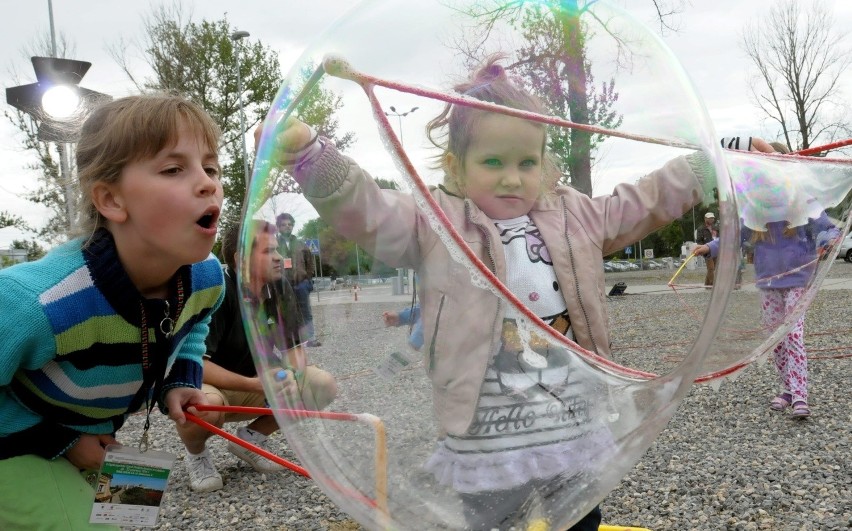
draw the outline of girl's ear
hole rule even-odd
[[[103,182],[98,182],[93,187],[91,193],[92,201],[96,209],[105,219],[118,223],[122,223],[126,220],[128,215],[124,198],[115,191],[111,185]]]

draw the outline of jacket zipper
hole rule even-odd
[[[485,239],[487,253],[491,264],[490,271],[497,277],[496,265],[496,261],[493,254],[493,248],[491,238],[489,232],[483,225],[472,220],[469,203],[467,200],[464,202],[466,218],[482,232]],[[497,310],[492,321],[492,330],[494,330],[497,326],[502,307],[502,299],[498,298]],[[494,352],[495,348],[494,342],[495,338],[493,334],[492,335],[489,352]]]
[[[428,372],[430,375],[434,372],[435,364],[435,346],[443,308],[446,296],[442,294],[436,318],[435,325],[429,348],[429,363]]]
[[[561,200],[563,208],[563,223],[564,221],[563,233],[568,246],[569,257],[571,268],[575,272],[573,280],[576,296],[588,330],[593,352],[599,354],[595,338],[590,325],[588,314],[583,301],[577,280],[576,271],[577,270],[574,259],[572,243],[571,239],[568,235],[568,226],[567,222],[568,216],[568,211],[564,196]]]

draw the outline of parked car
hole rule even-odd
[[[625,260],[619,260],[617,261],[613,261],[615,262],[623,264],[625,267],[624,271],[625,270],[639,270],[640,266],[637,264],[633,262]]]
[[[611,271],[621,272],[629,270],[629,267],[623,261],[615,260],[611,260],[605,263],[605,271],[608,266]]]
[[[313,286],[315,291],[325,291],[330,289],[332,282],[329,277],[314,277],[313,282]]]
[[[852,262],[852,232],[850,232],[841,242],[839,251],[837,256],[842,258],[848,262]]]

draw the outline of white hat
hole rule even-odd
[[[707,212],[704,217],[707,219],[712,218],[716,219],[715,218],[715,215],[711,212]]]

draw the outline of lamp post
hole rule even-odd
[[[69,229],[73,230],[74,226],[73,215],[75,211],[76,197],[69,161],[69,152],[79,136],[81,125],[89,110],[103,102],[111,100],[110,96],[78,86],[80,81],[91,66],[89,62],[51,57],[31,57],[37,82],[6,89],[6,99],[8,104],[31,116],[36,123],[38,139],[45,142],[56,142],[60,160],[60,177],[63,187]]]
[[[408,111],[402,112],[398,112],[394,105],[389,107],[391,112],[384,111],[385,116],[394,116],[398,118],[398,123],[400,146],[403,147],[402,118],[416,111],[420,107],[413,107]],[[406,268],[398,268],[399,285],[401,293],[405,293],[403,281],[403,276]],[[356,247],[356,255],[357,253],[357,245]]]
[[[401,147],[403,145],[402,122],[402,118],[416,111],[420,107],[413,107],[408,111],[402,113],[398,112],[394,106],[389,106],[391,112],[384,111],[385,116],[394,116],[398,118],[400,143]]]
[[[242,151],[244,167],[244,179],[246,184],[248,184],[249,174],[249,164],[247,158],[247,151],[245,139],[246,128],[242,97],[243,93],[240,71],[240,56],[239,41],[250,36],[250,32],[237,30],[230,35],[231,40],[234,41],[238,98],[238,104],[241,128],[240,133]]]

